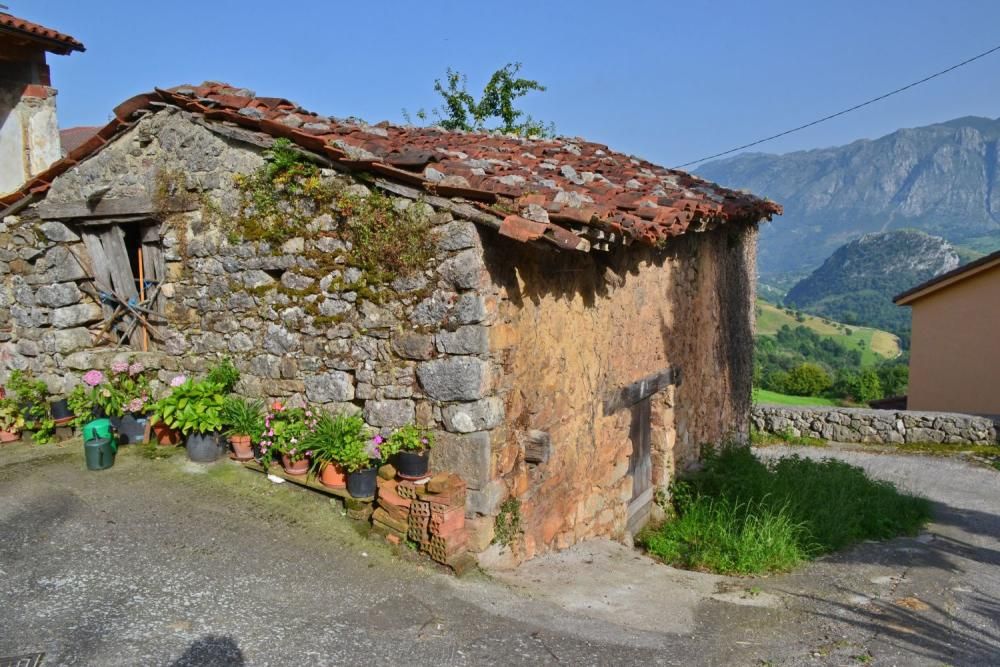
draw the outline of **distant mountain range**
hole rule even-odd
[[[1000,247],[1000,119],[965,117],[934,125],[900,130],[875,140],[860,140],[844,146],[796,152],[783,155],[751,153],[707,163],[696,170],[699,175],[729,187],[746,189],[784,204],[785,214],[762,226],[758,264],[762,276],[808,271],[818,266],[839,247],[868,233],[907,228],[923,230],[975,251],[988,252]]]
[[[850,324],[862,324],[888,330],[906,339],[910,328],[910,309],[896,306],[891,297],[935,276],[955,268],[961,263],[954,247],[944,239],[912,230],[868,234],[841,247],[810,275],[796,284],[785,296],[784,303],[808,312]]]

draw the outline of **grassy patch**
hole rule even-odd
[[[750,443],[755,446],[787,445],[800,446],[823,447],[827,446],[828,442],[822,439],[808,436],[796,436],[790,431],[777,434],[759,431],[752,428],[750,432]]]
[[[735,574],[785,571],[804,561],[868,539],[887,539],[903,534],[914,534],[930,517],[930,503],[925,499],[901,493],[891,484],[869,479],[862,469],[832,459],[817,461],[791,456],[767,464],[758,460],[748,448],[731,447],[707,456],[704,469],[688,479],[675,484],[672,501],[676,519],[640,534],[639,541],[648,551],[670,564],[685,568]]]
[[[754,388],[752,394],[753,403],[764,404],[770,404],[800,406],[837,406],[842,405],[843,401],[822,397],[806,396],[808,397],[788,395],[764,389]]]

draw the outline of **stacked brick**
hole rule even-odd
[[[459,569],[464,569],[471,558],[467,553],[468,537],[465,520],[466,484],[459,476],[452,473],[439,473],[423,483],[395,479],[394,471],[388,466],[381,471],[378,481],[377,507],[372,517],[374,527],[385,535],[390,542],[397,544],[406,539],[415,543],[435,561]]]

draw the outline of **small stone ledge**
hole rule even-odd
[[[780,435],[804,436],[839,442],[852,442],[882,444],[926,443],[997,445],[1000,428],[993,418],[956,413],[882,410],[855,408],[830,408],[757,405],[752,409],[751,418],[754,427],[759,431]]]

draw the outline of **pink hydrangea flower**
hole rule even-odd
[[[126,406],[127,411],[133,413],[138,413],[144,408],[145,404],[145,400],[142,398],[137,398],[130,400]]]
[[[129,364],[125,361],[116,361],[111,364],[111,371],[116,374],[119,374],[127,372],[129,368]]]
[[[105,378],[104,374],[98,370],[92,370],[84,374],[82,379],[84,383],[91,387],[95,387],[104,382]]]
[[[169,382],[170,386],[175,388],[180,386],[184,384],[187,380],[186,375],[179,375],[175,377]]]
[[[137,362],[128,366],[128,372],[130,376],[135,376],[143,372],[146,369],[142,363]]]

